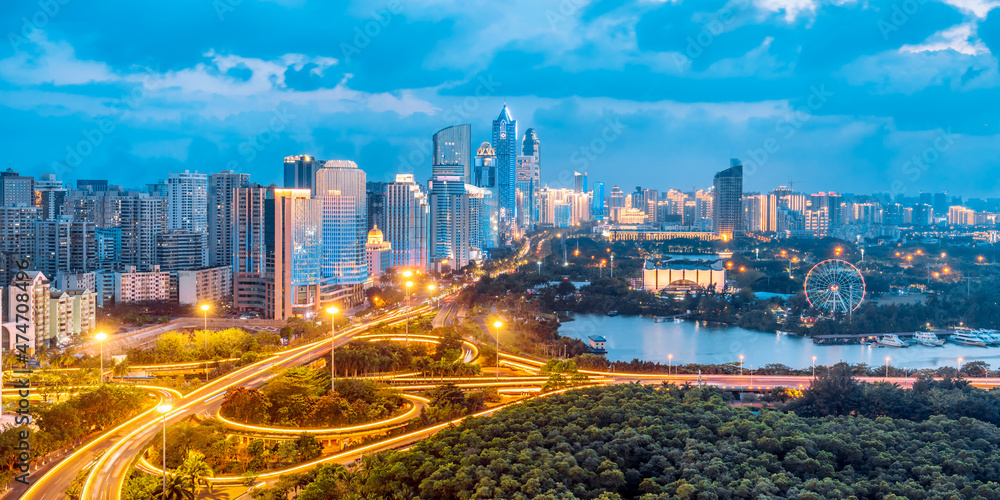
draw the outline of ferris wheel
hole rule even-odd
[[[831,314],[838,313],[847,314],[858,308],[864,300],[865,294],[865,283],[861,272],[853,265],[847,261],[836,259],[829,259],[816,264],[809,272],[805,281],[805,294],[808,301],[813,308]]]

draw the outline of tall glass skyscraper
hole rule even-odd
[[[603,182],[594,182],[592,185],[591,210],[593,219],[598,220],[602,220],[607,216],[604,212],[605,190],[605,186]]]
[[[730,240],[742,231],[743,210],[742,201],[743,168],[740,160],[733,158],[730,168],[718,172],[714,178],[714,189],[715,199],[713,204],[714,210],[713,222],[715,234],[726,240]]]
[[[397,174],[395,182],[386,184],[386,214],[383,232],[385,241],[391,244],[390,267],[407,267],[426,268],[428,263],[428,235],[430,219],[427,197],[421,189],[421,185],[416,182],[412,174]]]
[[[499,215],[498,242],[502,245],[510,244],[513,240],[516,211],[516,165],[518,145],[517,125],[505,103],[497,119],[493,120],[492,129],[493,144],[495,149],[498,178],[497,188]]]
[[[433,135],[433,165],[435,169],[435,175],[460,175],[463,182],[471,182],[471,175],[473,158],[471,140],[471,124],[462,124],[444,128]]]
[[[353,161],[339,160],[330,160],[316,174],[315,187],[316,197],[322,201],[323,211],[322,237],[323,249],[322,274],[324,285],[361,285],[368,279],[365,251],[367,232],[366,174]]]

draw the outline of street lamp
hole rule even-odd
[[[166,416],[172,409],[172,405],[165,403],[157,406],[157,411],[163,415],[162,420],[162,464],[161,462],[162,470],[163,491],[165,496],[166,488],[166,473],[167,469],[166,460]]]
[[[739,355],[740,363],[740,376],[744,375],[743,374],[743,369],[744,355],[740,354],[742,355]]]
[[[407,311],[404,315],[405,333],[405,341],[408,349],[408,328],[409,320],[410,296],[410,289],[413,285],[413,281],[408,281],[405,283],[406,291]],[[406,272],[409,273],[409,271]]]
[[[100,374],[101,384],[105,383],[104,382],[103,359],[103,347],[104,341],[107,337],[107,334],[103,332],[100,332],[95,335],[95,339],[98,340],[100,347]]]
[[[434,295],[434,291],[437,287],[433,284],[429,284],[431,285],[428,285],[428,291],[429,291],[431,295],[431,299],[436,305],[436,296]]]
[[[539,261],[537,261],[538,271],[539,275],[541,271],[542,262],[540,259]]]
[[[958,359],[958,367],[959,375],[961,375],[962,365],[964,358],[960,357]]]
[[[673,355],[672,354],[668,354],[668,377],[671,375],[672,371],[672,359]]]
[[[200,307],[203,312],[204,322],[204,327],[203,331],[204,337],[204,349],[206,358],[205,369],[205,379],[207,383],[208,377],[208,369],[207,371],[208,364],[207,357],[208,359],[207,340],[207,314],[211,307],[209,304],[204,304]]]
[[[497,365],[496,370],[496,378],[499,379],[499,372],[500,368],[499,359],[499,330],[504,324],[498,320],[493,323],[493,325],[495,328],[496,352],[496,361]]]
[[[817,357],[818,356],[812,356],[812,376],[815,380],[816,375],[815,374],[815,368]]]
[[[333,397],[335,390],[335,359],[334,355],[335,345],[335,316],[339,311],[337,307],[331,306],[325,310],[331,317],[331,397]]]

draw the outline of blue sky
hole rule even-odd
[[[570,185],[573,170],[587,170],[592,181],[663,189],[704,187],[732,155],[746,161],[748,190],[766,190],[793,180],[795,189],[906,193],[943,190],[968,196],[999,196],[1000,105],[1000,0],[706,0],[621,2],[572,0],[311,2],[304,0],[177,0],[169,2],[52,2],[3,2],[0,26],[7,35],[0,51],[0,129],[8,164],[26,174],[58,173],[63,179],[104,178],[131,187],[154,181],[171,171],[236,169],[263,183],[280,182],[283,156],[306,153],[326,159],[354,159],[372,180],[391,180],[396,173],[413,171],[421,179],[430,175],[429,138],[436,130],[455,123],[471,123],[476,144],[489,138],[490,123],[506,100],[522,130],[534,126],[542,141],[542,181],[552,186]]]

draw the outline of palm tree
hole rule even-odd
[[[168,475],[166,479],[166,489],[157,493],[155,497],[158,500],[194,500],[195,496],[193,490],[187,488],[188,484],[187,478],[183,474],[174,473]]]
[[[112,367],[113,375],[119,377],[119,379],[123,379],[124,376],[129,373],[130,369],[130,363],[127,359],[123,359],[122,361],[117,363]]]
[[[192,450],[188,450],[187,455],[178,469],[178,473],[190,481],[193,492],[196,496],[199,483],[204,483],[211,492],[212,487],[211,483],[206,479],[209,477],[214,477],[214,471],[205,460],[205,455]]]

